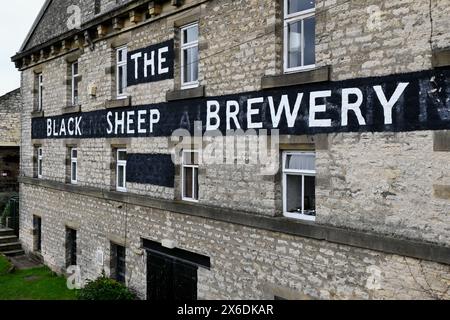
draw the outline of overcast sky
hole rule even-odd
[[[0,96],[19,87],[20,85],[20,75],[10,59],[19,49],[39,12],[45,0],[18,0],[10,1],[2,0],[2,9],[0,15],[0,39],[1,43],[0,48]]]

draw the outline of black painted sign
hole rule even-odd
[[[126,178],[127,182],[146,184],[168,187],[169,188],[174,188],[175,166],[170,155],[160,154],[127,154],[127,176]]]
[[[446,68],[405,74],[294,86],[269,90],[216,97],[212,97],[108,110],[101,110],[78,114],[32,119],[32,138],[37,139],[123,137],[153,137],[170,136],[176,129],[186,129],[194,133],[194,121],[202,121],[202,132],[218,130],[224,134],[227,130],[246,129],[279,129],[280,134],[298,135],[341,132],[395,132],[450,129],[450,69]]]
[[[174,40],[170,40],[165,42],[130,52],[128,52],[127,59],[127,81],[128,86],[136,85],[141,83],[154,82],[174,78]]]

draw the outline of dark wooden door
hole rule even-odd
[[[180,261],[179,260],[149,252],[147,258],[147,299],[154,301],[193,301],[197,299],[197,267]]]

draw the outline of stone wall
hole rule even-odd
[[[142,238],[158,241],[167,238],[176,238],[181,248],[210,256],[213,264],[211,272],[200,271],[199,292],[201,298],[272,298],[276,296],[343,299],[362,298],[448,298],[449,266],[319,241],[312,240],[136,206],[119,209],[122,204],[21,184],[21,238],[26,249],[32,251],[31,223],[33,214],[43,216],[43,256],[46,263],[59,270],[65,267],[64,254],[65,225],[73,225],[79,229],[81,266],[86,278],[96,277],[100,270],[93,262],[97,247],[109,253],[109,237],[126,239],[130,254],[127,258],[129,284],[143,295],[145,291],[145,267],[140,248]],[[69,146],[76,144],[78,148],[79,186],[111,191],[113,148],[126,145],[129,153],[171,153],[172,144],[165,138],[58,140],[31,141],[31,123],[36,72],[44,74],[44,116],[60,115],[67,104],[68,57],[79,57],[81,112],[105,108],[105,101],[115,99],[114,48],[125,43],[133,50],[178,37],[176,24],[190,14],[199,17],[200,33],[200,85],[205,86],[207,97],[261,89],[261,77],[282,74],[282,27],[280,2],[271,0],[225,1],[212,0],[191,9],[138,27],[126,22],[123,30],[114,37],[97,41],[94,50],[73,48],[69,54],[29,68],[22,73],[24,107],[22,115],[22,176],[34,176],[34,146],[43,146],[43,179],[63,183],[67,181],[66,160]],[[353,133],[329,134],[322,143],[315,137],[281,137],[284,144],[293,148],[306,145],[317,151],[317,224],[333,226],[450,246],[449,193],[435,191],[438,185],[448,191],[450,184],[450,152],[444,149],[436,150],[436,132],[424,131],[405,133]],[[432,51],[450,46],[447,0],[433,0],[431,20],[428,1],[317,1],[317,66],[331,65],[331,80],[385,75],[430,69]],[[265,176],[254,174],[258,167],[218,165],[200,166],[200,205],[238,210],[266,216],[279,216],[281,212],[281,175]],[[160,103],[166,100],[166,93],[179,87],[178,78],[134,86],[128,90],[133,105]],[[180,200],[179,169],[175,189],[129,183],[128,192],[162,200]],[[372,290],[366,286],[372,274],[367,270],[381,270],[382,288]],[[97,86],[97,96],[89,96],[87,88]]]
[[[17,89],[13,91],[6,94],[0,98],[0,146],[20,146],[20,118],[22,110],[22,101],[20,89]]]
[[[165,239],[176,239],[178,248],[208,256],[211,260],[211,270],[199,269],[198,291],[200,299],[272,299],[276,296],[293,299],[449,299],[450,266],[444,265],[314,240],[177,214],[166,211],[138,206],[125,206],[120,202],[110,201],[21,184],[21,238],[27,250],[32,250],[32,215],[42,216],[42,252],[46,262],[56,271],[62,271],[65,265],[65,226],[77,228],[79,265],[84,279],[99,276],[104,268],[108,275],[110,271],[110,251],[111,241],[126,245],[127,283],[144,298],[146,293],[146,260],[142,250],[142,238],[159,242]],[[96,250],[102,250],[105,254],[103,266],[96,265]]]

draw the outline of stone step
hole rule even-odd
[[[0,228],[0,236],[5,236],[14,235],[14,230],[7,228]]]
[[[11,251],[20,250],[22,249],[21,244],[20,242],[14,242],[12,243],[0,244],[0,252],[2,253]]]
[[[26,253],[22,250],[10,250],[12,251],[7,251],[2,253],[7,257],[15,257],[24,255]]]
[[[14,235],[9,235],[7,236],[0,236],[0,244],[13,243],[18,242],[18,238]]]

